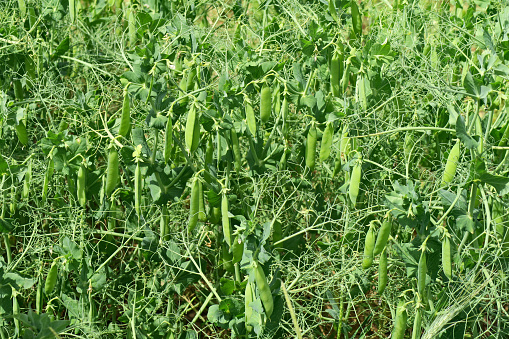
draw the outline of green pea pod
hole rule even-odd
[[[375,229],[373,221],[372,223],[371,221],[369,229],[366,235],[365,241],[364,252],[364,258],[362,264],[362,268],[365,269],[370,268],[373,262],[373,253],[375,241]]]
[[[222,253],[222,257],[223,267],[225,271],[232,273],[234,273],[233,254],[230,252],[228,244],[224,243],[223,241],[221,247]]]
[[[266,123],[269,119],[271,114],[272,104],[271,98],[272,94],[269,87],[265,84],[262,87],[260,95],[260,115],[262,123]]]
[[[341,93],[346,93],[346,91],[348,87],[350,75],[350,62],[351,64],[350,58],[348,58],[345,63],[345,65],[343,75],[340,83],[341,87]]]
[[[28,136],[27,131],[25,125],[23,121],[19,121],[19,122],[15,127],[16,132],[18,139],[22,145],[27,146],[28,144]]]
[[[391,338],[392,339],[402,339],[405,337],[405,333],[407,324],[407,317],[408,317],[405,303],[403,299],[402,298],[399,302],[396,312],[395,323]]]
[[[446,234],[442,240],[442,261],[444,273],[446,275],[449,280],[452,280],[452,256],[450,239],[448,235]]]
[[[341,93],[340,81],[342,76],[341,72],[341,68],[343,63],[343,56],[338,47],[334,52],[334,53],[331,59],[330,66],[330,79],[332,91],[334,97],[340,97]]]
[[[109,150],[108,159],[108,163],[106,173],[106,178],[105,195],[109,197],[113,192],[117,185],[119,180],[119,162],[118,151],[113,147]]]
[[[141,219],[141,207],[142,187],[142,177],[140,165],[140,164],[139,160],[136,164],[135,175],[135,192],[134,196],[135,202],[135,210],[139,218],[140,217]]]
[[[192,104],[187,118],[185,132],[185,140],[188,150],[192,153],[198,148],[200,136],[199,137],[200,131],[199,116],[197,112],[194,104]]]
[[[317,133],[316,128],[314,124],[313,123],[309,129],[307,136],[306,151],[306,159],[305,157],[306,166],[310,171],[314,171],[315,161],[316,147]]]
[[[26,15],[26,4],[24,0],[18,0],[18,5],[20,12],[20,16],[23,20]]]
[[[53,174],[54,168],[54,164],[53,159],[50,159],[47,167],[43,183],[42,200],[44,201],[46,200],[49,187],[49,181],[50,181]]]
[[[162,212],[160,218],[160,238],[161,242],[168,241],[169,239],[169,233],[170,229],[169,220],[169,216],[168,209],[166,204],[164,204],[162,208]]]
[[[124,94],[123,104],[122,109],[120,125],[118,133],[120,135],[127,138],[131,128],[130,104],[130,101],[129,96],[127,90],[126,90]]]
[[[427,267],[426,252],[425,248],[423,248],[418,265],[418,273],[417,271],[418,279],[418,292],[421,298],[421,300],[426,300],[424,299],[425,293],[426,281]]]
[[[229,217],[229,208],[228,199],[226,193],[222,193],[221,210],[222,222],[224,238],[229,247],[231,247],[232,243],[231,234],[232,232]]]
[[[334,0],[329,0],[328,3],[329,13],[334,20],[339,24],[340,22],[337,13],[334,3]]]
[[[52,293],[55,287],[57,279],[58,269],[57,262],[55,259],[52,264],[48,274],[46,278],[45,285],[45,294],[48,295]]]
[[[169,116],[167,122],[165,130],[165,134],[164,153],[164,159],[167,164],[169,160],[171,155],[172,149],[173,140],[173,136],[172,131],[173,133],[173,128],[171,116]]]
[[[235,129],[234,126],[231,130],[231,135],[232,149],[234,157],[234,162],[235,170],[239,175],[241,172],[241,158],[240,147],[238,137]]]
[[[409,160],[411,150],[414,145],[413,135],[411,132],[407,132],[405,135],[404,142],[404,153],[405,161],[410,161],[410,158]]]
[[[460,154],[460,141],[458,140],[451,150],[448,157],[443,175],[441,185],[443,187],[451,183],[455,175]]]
[[[288,100],[286,95],[284,95],[284,97],[281,110],[281,114],[283,126],[283,135],[286,140],[288,137],[288,132],[289,128],[288,123],[289,105]]]
[[[202,222],[205,222],[207,219],[205,211],[204,201],[203,186],[202,182],[199,179],[198,183],[199,187],[199,203],[198,216],[198,220]]]
[[[360,105],[361,109],[365,111],[367,108],[367,101],[366,84],[367,80],[364,74],[360,74],[357,79],[356,88],[356,95],[357,101]]]
[[[323,133],[319,157],[320,161],[325,161],[330,155],[331,148],[334,135],[334,130],[332,122],[328,122]]]
[[[86,205],[87,200],[86,195],[86,188],[87,170],[84,163],[82,163],[78,171],[77,178],[77,197],[79,205],[84,208]]]
[[[207,143],[206,151],[205,156],[205,164],[207,165],[212,164],[213,160],[214,151],[213,138],[212,136],[209,136]]]
[[[359,159],[359,161],[357,161],[353,168],[349,187],[349,196],[353,206],[355,206],[359,192],[360,183],[362,171],[362,163]]]
[[[253,308],[249,305],[255,300],[255,296],[252,284],[251,284],[248,279],[245,290],[245,322],[246,332],[250,333],[253,329],[253,328],[249,323],[253,315]]]
[[[350,139],[348,134],[349,132],[348,128],[348,124],[345,123],[343,127],[343,128],[340,141],[340,156],[341,164],[346,164],[348,160],[348,154],[350,150]]]
[[[391,232],[392,226],[391,222],[387,220],[383,222],[378,234],[375,245],[374,252],[374,257],[382,252],[386,245]]]
[[[24,93],[21,81],[20,79],[13,79],[14,90],[15,98],[20,101],[24,99]]]
[[[30,186],[32,175],[32,161],[30,158],[27,170],[25,174],[23,185],[22,197],[24,200],[28,200],[30,190]]]
[[[252,105],[250,101],[246,96],[244,102],[245,109],[246,119],[249,131],[250,131],[253,136],[256,135],[256,130],[257,130],[255,114]]]
[[[219,224],[219,221],[220,223],[222,217],[221,212],[221,208],[217,207],[213,207],[211,211],[210,210],[209,221],[212,224]]]
[[[279,116],[281,108],[281,99],[280,86],[278,85],[276,85],[272,95],[275,99],[273,105],[274,112],[276,116]]]
[[[414,321],[412,333],[412,339],[417,339],[421,338],[422,320],[422,309],[420,308],[419,307],[416,311]]]
[[[265,313],[269,319],[273,312],[274,306],[272,294],[265,275],[263,269],[260,264],[256,260],[253,263],[256,284],[265,310]]]
[[[386,287],[388,278],[387,265],[387,253],[385,248],[380,255],[378,274],[378,295],[382,295]]]
[[[190,71],[187,77],[186,84],[186,88],[187,92],[191,91],[194,89],[195,85],[195,79],[197,76],[197,71],[196,67],[193,67]]]
[[[195,177],[193,181],[191,189],[190,204],[190,210],[188,228],[188,232],[190,233],[193,231],[197,224],[199,215],[199,181],[197,177]]]
[[[351,2],[351,6],[352,24],[355,35],[360,36],[362,33],[362,19],[356,0],[352,0]]]
[[[134,47],[137,41],[136,16],[135,18],[134,8],[130,7],[128,8],[127,8],[128,26],[129,45],[132,49]]]
[[[77,0],[69,0],[69,12],[71,24],[74,24],[76,15],[76,1],[79,1]]]

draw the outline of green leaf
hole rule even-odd
[[[491,174],[486,171],[479,173],[479,178],[483,184],[484,183],[485,183],[490,185],[494,187],[499,195],[504,195],[508,193],[509,191],[509,178],[503,176],[495,175]]]
[[[463,85],[465,89],[466,92],[470,95],[475,98],[480,98],[482,82],[480,79],[474,78],[470,72],[469,71],[465,77]]]
[[[13,230],[14,228],[14,227],[9,220],[2,217],[0,217],[0,233],[7,233]]]
[[[220,289],[223,294],[228,296],[233,294],[233,293],[235,290],[235,284],[234,280],[229,279],[225,278],[221,278],[220,281]]]
[[[467,231],[473,234],[475,229],[475,223],[473,219],[467,214],[460,216],[456,219],[456,224],[459,230]]]
[[[456,122],[456,134],[457,136],[468,149],[473,149],[477,148],[478,144],[479,143],[475,140],[467,133],[465,125],[464,118],[460,115],[458,115]]]
[[[55,52],[52,57],[55,58],[59,57],[59,56],[63,55],[69,50],[70,40],[69,36],[68,36],[62,40],[56,49]]]
[[[17,273],[13,272],[9,272],[3,275],[3,280],[9,284],[10,284],[16,287],[16,289],[22,289],[20,288],[26,289],[31,288],[35,283],[35,279],[32,279],[23,277]]]

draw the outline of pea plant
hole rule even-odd
[[[0,155],[0,338],[174,338],[501,338],[509,336],[507,267],[509,252],[507,220],[509,184],[509,111],[506,106],[509,74],[509,5],[496,0],[428,1],[284,0],[195,1],[125,0],[94,1],[10,0],[0,3]]]

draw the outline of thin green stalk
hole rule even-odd
[[[302,339],[302,336],[300,328],[297,320],[296,315],[294,310],[288,293],[285,287],[285,285],[283,281],[281,281],[281,288],[284,294],[285,298],[291,317],[294,327],[296,334],[297,339]]]

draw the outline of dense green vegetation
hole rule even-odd
[[[502,1],[481,0],[427,1],[267,0],[263,1],[151,0],[7,0],[0,2],[0,234],[0,338],[413,338],[509,338],[509,298],[508,275],[509,111],[505,105],[509,89],[509,5]]]

